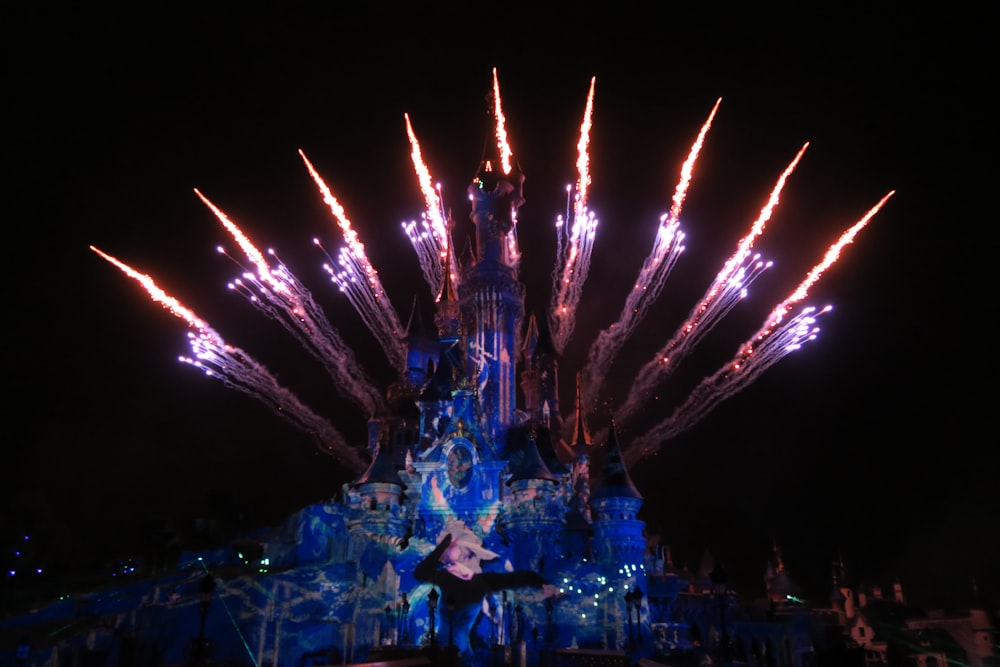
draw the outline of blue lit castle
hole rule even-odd
[[[831,638],[847,636],[860,617],[844,604],[844,580],[835,586],[830,609],[805,611],[778,553],[767,569],[764,605],[743,605],[729,587],[723,566],[708,556],[695,573],[673,567],[669,547],[648,536],[639,514],[644,499],[631,480],[612,417],[606,436],[592,442],[577,374],[575,404],[565,420],[559,401],[559,360],[547,315],[526,314],[516,246],[509,242],[523,198],[523,176],[516,166],[505,172],[487,156],[469,187],[473,232],[461,253],[449,250],[431,332],[415,307],[405,331],[406,367],[386,393],[385,409],[368,422],[367,467],[330,501],[305,507],[274,528],[244,537],[223,550],[185,554],[174,572],[59,602],[3,625],[3,631],[27,637],[15,653],[2,652],[4,665],[60,667],[136,667],[209,661],[222,665],[306,667],[400,660],[399,664],[630,664],[641,658],[668,664],[731,663],[769,665],[815,664]]]
[[[267,573],[214,574],[217,595],[237,625],[216,612],[209,632],[216,660],[263,664],[340,663],[439,647],[443,654],[459,653],[464,664],[491,664],[497,651],[507,654],[519,648],[536,656],[560,647],[624,653],[630,650],[654,651],[652,619],[644,557],[647,545],[643,522],[636,518],[643,500],[630,478],[613,430],[600,448],[591,443],[578,386],[573,437],[566,442],[558,395],[559,362],[545,317],[527,316],[510,234],[521,203],[523,176],[515,169],[505,175],[486,159],[469,188],[475,235],[456,262],[457,277],[446,271],[435,315],[436,331],[427,332],[416,308],[407,328],[407,369],[387,392],[388,411],[369,421],[370,465],[331,502],[304,508],[276,532],[258,536],[255,560],[267,562]],[[236,553],[197,554],[208,569],[231,563]],[[670,641],[687,642],[674,628]]]
[[[385,411],[368,421],[368,466],[331,501],[303,508],[278,527],[245,537],[223,550],[183,554],[177,573],[87,597],[88,616],[103,621],[43,650],[36,646],[29,662],[58,665],[83,652],[120,663],[157,664],[209,658],[218,663],[268,665],[346,664],[409,651],[482,665],[521,649],[535,660],[560,648],[618,653],[655,650],[652,625],[666,621],[665,608],[654,607],[644,557],[647,545],[643,522],[636,518],[643,500],[630,478],[612,427],[605,443],[591,443],[577,377],[577,401],[566,439],[559,399],[559,361],[546,318],[525,315],[525,286],[518,280],[518,254],[509,240],[523,196],[523,176],[516,167],[502,174],[496,160],[484,159],[469,189],[473,232],[462,253],[449,254],[434,317],[435,330],[428,331],[416,307],[406,329],[406,368],[386,391]],[[78,618],[80,603],[65,600],[45,613]],[[684,646],[688,635],[673,629],[669,641]]]

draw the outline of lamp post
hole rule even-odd
[[[635,649],[635,643],[634,632],[632,622],[632,607],[633,595],[632,591],[627,590],[623,597],[624,598],[628,621],[629,643],[629,654],[634,653]]]
[[[205,636],[205,629],[207,613],[213,597],[216,586],[216,582],[211,575],[206,573],[199,584],[200,621],[199,634],[194,653],[195,664],[202,664],[207,656],[207,650]]]
[[[632,593],[632,599],[636,613],[636,626],[637,642],[638,646],[642,647],[641,616],[641,606],[643,595],[642,590],[636,585]]]
[[[430,624],[430,641],[432,647],[436,647],[435,620],[435,613],[440,595],[437,591],[437,589],[432,587],[428,595],[428,605]]]

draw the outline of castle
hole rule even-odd
[[[42,667],[126,667],[211,661],[218,664],[299,667],[361,663],[435,657],[466,665],[515,664],[668,664],[847,665],[884,664],[891,658],[868,601],[857,600],[843,577],[834,580],[829,610],[807,609],[798,599],[778,552],[767,574],[768,597],[764,605],[744,604],[728,586],[724,565],[707,560],[696,573],[679,570],[671,561],[669,547],[650,539],[639,513],[644,498],[630,478],[613,422],[602,442],[592,441],[577,377],[576,403],[565,417],[559,401],[559,362],[547,314],[528,315],[511,235],[523,199],[523,177],[516,167],[505,172],[493,158],[484,160],[468,189],[474,233],[462,252],[448,256],[432,331],[415,308],[406,330],[406,369],[386,393],[386,411],[369,420],[369,465],[328,502],[305,507],[277,527],[244,538],[223,550],[185,554],[175,572],[57,603],[31,617],[5,623],[5,631],[30,633],[41,619],[72,628],[24,643],[15,663]],[[971,614],[956,625],[969,630],[960,651],[969,664],[992,665],[993,628],[985,614]],[[959,649],[935,644],[920,664],[943,664]],[[927,620],[914,633],[941,626]]]

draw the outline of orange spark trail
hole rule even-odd
[[[692,178],[694,166],[716,113],[721,103],[722,98],[718,98],[691,147],[687,158],[682,165],[680,179],[676,186],[670,211],[662,217],[655,236],[653,249],[645,261],[622,310],[617,322],[600,332],[591,347],[584,371],[584,394],[586,402],[591,409],[607,377],[610,366],[627,340],[645,316],[650,305],[659,295],[668,276],[684,249],[681,244],[685,235],[680,231],[680,213]]]
[[[496,123],[496,137],[499,156],[501,163],[501,173],[506,176],[512,172],[512,154],[507,135],[505,117],[502,108],[499,83],[496,68],[493,68],[493,89],[494,115]],[[517,238],[517,212],[516,208],[511,211],[512,228],[507,232],[506,239],[509,256],[514,265],[518,265],[520,254]]]
[[[240,228],[231,221],[228,216],[195,187],[194,191],[204,204],[210,208],[225,228],[229,232],[248,258],[256,266],[258,279],[277,291],[285,293],[289,292],[288,286],[272,278],[272,271],[263,254],[245,235]]]
[[[509,145],[505,125],[505,118],[502,109],[500,90],[497,73],[497,69],[493,67],[493,90],[494,114],[496,121],[496,133],[497,145],[501,162],[502,172],[505,175],[510,175],[512,168],[511,160],[512,156],[512,151]]]
[[[716,102],[707,119],[704,123],[697,137],[681,170],[681,179],[676,188],[671,209],[669,213],[670,218],[675,220],[679,218],[684,200],[686,196],[693,173],[693,168],[704,142],[704,139],[708,132],[721,102],[721,96]]]
[[[748,286],[770,263],[765,264],[750,256],[755,241],[761,236],[779,201],[781,191],[809,146],[807,141],[779,177],[758,217],[747,234],[741,239],[735,252],[726,262],[701,300],[694,308],[672,337],[639,372],[636,380],[630,387],[627,398],[616,412],[616,420],[623,425],[637,412],[648,398],[648,394],[665,381],[684,357],[688,355],[696,344],[744,297]]]
[[[404,371],[406,362],[406,351],[403,339],[403,327],[383,288],[377,272],[367,257],[364,245],[352,227],[344,209],[300,148],[299,153],[315,183],[318,187],[344,235],[347,247],[341,249],[337,262],[328,256],[331,263],[324,267],[340,290],[347,296],[372,333],[380,343],[390,364],[399,371]],[[340,264],[341,270],[334,269],[334,264]],[[317,246],[322,248],[318,241],[314,241]]]
[[[806,278],[792,294],[786,299],[785,303],[790,304],[800,301],[806,297],[809,289],[821,276],[825,270],[839,259],[840,251],[847,245],[853,242],[856,235],[867,225],[870,220],[884,205],[890,197],[894,195],[896,191],[890,191],[856,223],[846,231],[842,235],[827,251],[822,261],[810,271]]]
[[[591,179],[589,168],[590,161],[589,152],[590,133],[592,126],[593,105],[596,81],[596,77],[592,77],[583,120],[580,131],[580,138],[577,145],[578,152],[577,167],[578,174],[577,189],[577,209],[586,208],[587,197]]]
[[[590,181],[588,149],[592,124],[593,105],[596,77],[592,77],[577,146],[578,156],[576,164],[578,172],[575,200],[572,212],[572,222],[568,226],[561,216],[556,221],[557,234],[556,265],[553,274],[553,286],[550,310],[552,341],[557,351],[563,351],[575,328],[575,315],[589,271],[598,220],[588,209],[586,203]]]
[[[116,266],[124,273],[135,280],[143,286],[153,300],[166,308],[173,314],[201,333],[214,333],[210,326],[177,300],[169,295],[157,286],[153,278],[149,275],[140,273],[116,258],[103,252],[91,244],[90,249],[109,262]]]
[[[795,290],[773,310],[761,328],[741,346],[735,356],[714,374],[702,380],[671,416],[653,427],[644,435],[634,440],[625,454],[629,465],[658,451],[662,443],[691,428],[720,403],[731,397],[750,384],[767,369],[808,341],[814,340],[819,331],[815,324],[816,317],[830,310],[829,305],[818,312],[812,307],[806,307],[797,315],[785,321],[791,306],[806,298],[809,289],[838,258],[842,249],[851,242],[896,191],[890,191],[856,223],[843,233],[837,241],[829,247],[822,260],[807,275]]]
[[[180,357],[179,361],[197,368],[210,377],[220,380],[228,387],[255,398],[271,407],[280,416],[301,430],[315,437],[321,450],[336,457],[344,464],[357,471],[363,470],[366,464],[360,455],[328,421],[317,415],[286,388],[280,385],[268,370],[244,351],[228,344],[215,330],[176,299],[163,291],[150,276],[141,273],[91,245],[92,250],[142,285],[154,301],[158,302],[197,331],[188,333],[189,342],[195,357]]]
[[[422,270],[434,296],[439,299],[442,292],[444,264],[447,260],[449,240],[440,193],[433,184],[429,170],[423,160],[420,145],[412,126],[409,115],[404,113],[407,134],[411,145],[411,157],[426,204],[426,211],[423,217],[427,232],[416,232],[415,223],[404,224],[404,228],[417,253]],[[453,275],[457,275],[457,271],[452,271]]]
[[[195,193],[213,212],[257,269],[257,273],[245,272],[242,279],[235,280],[230,287],[244,295],[253,306],[283,326],[329,373],[338,392],[359,407],[368,418],[382,412],[385,406],[381,393],[359,364],[354,353],[326,317],[321,307],[317,304],[309,291],[279,259],[277,268],[271,268],[264,255],[232,220],[196,188]]]

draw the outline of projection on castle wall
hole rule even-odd
[[[607,371],[658,296],[684,249],[682,210],[696,162],[722,100],[716,101],[693,139],[667,213],[650,230],[653,245],[616,322],[595,335],[586,363],[569,377],[576,396],[570,411],[560,406],[560,358],[575,330],[599,223],[588,205],[590,132],[596,82],[590,81],[578,143],[577,175],[566,217],[555,220],[556,254],[549,306],[541,313],[525,313],[525,285],[518,280],[522,257],[517,230],[525,183],[508,139],[496,71],[491,96],[496,139],[467,190],[470,213],[453,220],[430,175],[409,115],[403,118],[425,211],[420,221],[404,225],[435,306],[433,331],[412,314],[405,325],[390,303],[344,208],[304,153],[300,156],[345,241],[326,266],[334,285],[348,298],[399,376],[385,391],[377,387],[308,289],[281,263],[259,250],[219,206],[197,191],[253,268],[232,284],[255,307],[278,322],[330,373],[333,385],[369,419],[368,443],[350,443],[332,422],[314,412],[249,353],[224,339],[206,320],[157,286],[155,280],[96,247],[94,251],[144,287],[149,296],[189,325],[191,354],[180,361],[276,409],[276,414],[316,437],[317,446],[357,474],[330,502],[304,508],[275,529],[246,537],[239,548],[185,556],[178,573],[115,595],[95,595],[90,604],[114,617],[109,647],[131,637],[130,651],[172,663],[185,659],[202,617],[197,585],[208,572],[216,583],[203,629],[215,660],[277,665],[335,664],[362,660],[389,647],[458,646],[467,664],[481,664],[500,647],[521,647],[535,657],[557,648],[597,649],[647,655],[701,647],[718,622],[718,603],[679,608],[678,594],[711,585],[681,577],[662,548],[650,548],[639,513],[643,500],[628,470],[817,334],[816,320],[824,311],[806,303],[810,288],[890,197],[891,192],[853,223],[726,363],[645,434],[619,444],[617,427],[635,418],[649,396],[771,265],[752,250],[808,144],[801,148],[778,178],[756,220],[683,323],[638,373],[612,418],[591,436],[587,415],[598,415]],[[89,644],[101,645],[99,630]]]

